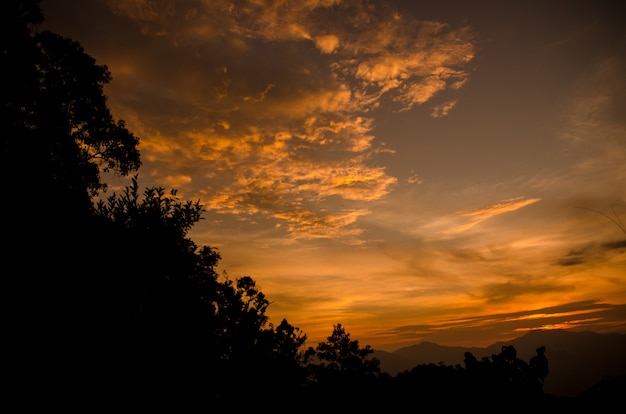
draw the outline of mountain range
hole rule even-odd
[[[548,359],[549,373],[544,384],[544,392],[552,395],[574,397],[579,395],[607,378],[626,377],[626,334],[616,333],[575,332],[567,330],[535,330],[508,342],[497,342],[485,348],[474,347],[470,348],[440,345],[430,342],[423,342],[390,352],[375,349],[371,356],[379,360],[381,370],[393,376],[418,365],[430,363],[464,367],[464,352],[471,352],[478,360],[501,352],[503,346],[513,346],[517,352],[517,357],[527,362],[536,354],[536,349],[542,346],[546,347],[545,355]]]

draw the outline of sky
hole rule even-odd
[[[518,337],[535,328],[626,332],[626,21],[616,1],[591,1],[228,0],[42,0],[45,22],[39,26],[78,41],[97,63],[107,65],[114,79],[104,88],[111,111],[139,138],[142,166],[137,173],[139,186],[177,189],[182,200],[200,201],[206,211],[188,235],[196,244],[215,246],[223,257],[218,270],[231,279],[250,275],[271,303],[267,313],[276,326],[283,318],[306,333],[309,347],[327,339],[337,323],[362,345],[389,351],[424,341],[453,346],[484,346]],[[109,194],[120,190],[129,180],[108,175]]]

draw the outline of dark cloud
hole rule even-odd
[[[579,265],[587,263],[591,263],[604,260],[604,254],[614,251],[620,251],[626,247],[626,240],[616,240],[607,242],[590,244],[582,248],[573,250],[569,252],[563,257],[557,261],[557,265],[566,267]]]
[[[589,252],[590,248],[588,247],[578,250],[573,250],[568,253],[565,257],[560,259],[557,263],[561,266],[572,266],[584,263],[586,261],[586,257]]]
[[[503,283],[491,284],[484,287],[480,296],[485,299],[487,304],[504,303],[512,301],[521,296],[527,295],[531,295],[535,296],[558,292],[570,291],[574,288],[572,286],[564,285],[554,282],[546,282],[529,279],[524,281],[515,281]]]
[[[620,240],[616,241],[606,242],[601,245],[604,249],[611,250],[626,248],[626,239],[624,240]]]
[[[569,258],[565,258],[558,261],[558,264],[562,266],[573,266],[584,263],[584,261],[585,261],[583,257],[567,257]]]
[[[456,341],[480,343],[486,338],[495,342],[494,338],[511,339],[521,335],[528,330],[549,328],[572,329],[581,330],[593,325],[595,327],[605,325],[610,327],[622,323],[626,314],[626,304],[610,304],[595,300],[588,300],[531,310],[517,312],[489,314],[475,317],[467,317],[428,324],[422,324],[398,326],[388,330],[379,331],[380,334],[393,334],[406,338],[413,343],[421,340],[437,342],[441,344],[452,344]]]

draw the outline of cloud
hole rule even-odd
[[[182,186],[183,185],[191,183],[192,179],[190,176],[184,175],[173,175],[171,176],[167,176],[162,179],[162,180],[168,187],[173,188],[178,188]]]
[[[290,210],[283,213],[275,213],[275,217],[286,221],[290,233],[297,239],[338,238],[348,238],[355,237],[361,234],[361,230],[357,228],[348,229],[348,227],[356,222],[359,217],[370,213],[366,210],[340,211],[335,213],[327,214],[321,214],[311,211],[300,211]]]
[[[553,281],[547,281],[543,280],[539,281],[527,278],[510,281],[503,283],[490,284],[484,287],[481,296],[485,299],[487,303],[504,303],[511,302],[523,295],[530,295],[534,297],[558,292],[570,291],[575,289],[571,286],[560,284]]]
[[[316,37],[315,42],[317,47],[324,53],[332,53],[339,45],[339,39],[337,36],[330,34],[332,35],[324,35]]]
[[[589,243],[584,246],[583,247],[571,250],[557,261],[558,265],[566,267],[582,265],[591,266],[599,266],[599,264],[607,261],[611,262],[611,257],[618,257],[625,252],[626,244],[626,240],[617,240],[615,241],[611,241],[599,243]]]
[[[603,206],[622,204],[626,201],[623,190],[626,179],[626,165],[623,161],[626,157],[626,120],[623,109],[626,104],[626,83],[623,76],[626,66],[624,58],[625,38],[621,38],[621,46],[600,51],[586,65],[586,71],[571,87],[571,95],[566,103],[565,121],[559,135],[566,147],[566,155],[574,160],[563,173],[559,188],[570,187],[569,192],[594,203],[600,201],[605,202],[608,194],[618,198],[609,199]]]
[[[608,331],[623,324],[622,320],[626,305],[604,303],[598,300],[587,300],[567,303],[555,306],[539,307],[531,310],[487,314],[471,317],[465,317],[436,320],[429,324],[411,325],[401,325],[376,334],[381,335],[395,334],[405,338],[407,344],[413,344],[417,341],[432,341],[442,344],[454,345],[456,342],[462,344],[469,341],[476,346],[480,345],[487,346],[498,340],[510,340],[529,330],[542,329],[573,329],[582,330],[591,325],[596,332],[602,332],[604,328]]]
[[[618,249],[626,249],[626,240],[620,240],[616,241],[608,242],[602,244],[602,247],[609,250]]]
[[[406,182],[410,184],[423,184],[424,181],[418,174],[414,173],[412,175],[407,178],[406,177]]]
[[[464,224],[455,227],[447,231],[449,233],[460,233],[468,230],[480,223],[486,220],[505,213],[511,212],[540,201],[540,198],[532,198],[519,197],[505,200],[490,206],[478,209],[458,212],[457,214],[468,219]]]
[[[443,90],[456,91],[468,78],[467,65],[474,57],[473,34],[466,28],[454,28],[439,22],[425,21],[401,15],[385,2],[366,3],[356,0],[258,1],[132,1],[108,0],[111,11],[134,22],[137,31],[124,39],[127,44],[140,45],[141,57],[120,51],[120,56],[110,62],[116,91],[110,105],[130,120],[129,126],[140,135],[144,171],[159,183],[183,185],[186,197],[199,197],[207,209],[224,214],[258,214],[280,220],[294,237],[353,237],[359,234],[358,219],[370,211],[368,203],[384,199],[399,181],[382,166],[374,164],[375,155],[394,152],[373,135],[375,120],[373,112],[383,101],[394,104],[395,111],[404,111],[426,103]],[[455,106],[452,99],[432,110],[435,117],[445,116]]]
[[[434,107],[432,113],[431,111],[431,116],[434,118],[439,118],[444,117],[449,114],[449,112],[453,109],[457,102],[457,100],[452,100],[443,103]]]

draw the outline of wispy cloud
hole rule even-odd
[[[534,198],[516,197],[518,198],[507,199],[493,205],[477,209],[458,212],[458,215],[467,219],[465,223],[455,227],[447,231],[449,233],[460,233],[468,230],[480,223],[484,221],[502,214],[515,211],[522,208],[540,201],[540,198]]]
[[[527,278],[519,279],[503,283],[489,284],[483,288],[481,296],[488,303],[510,303],[522,295],[535,297],[552,293],[570,291],[575,289],[571,286],[551,280]]]
[[[435,118],[439,118],[444,117],[449,114],[452,109],[453,109],[457,102],[457,100],[451,100],[453,101],[448,101],[434,107],[431,116]]]
[[[404,337],[409,344],[424,340],[434,341],[454,345],[456,340],[463,344],[463,337],[472,337],[472,344],[485,346],[493,344],[497,340],[509,340],[519,337],[521,332],[537,329],[584,329],[591,324],[598,332],[602,332],[602,326],[609,331],[623,324],[623,316],[626,306],[610,304],[594,300],[567,303],[562,305],[536,308],[531,310],[497,313],[491,313],[481,316],[442,319],[429,324],[398,326],[387,331],[377,332],[380,336],[394,334]],[[496,330],[500,335],[494,337]]]

